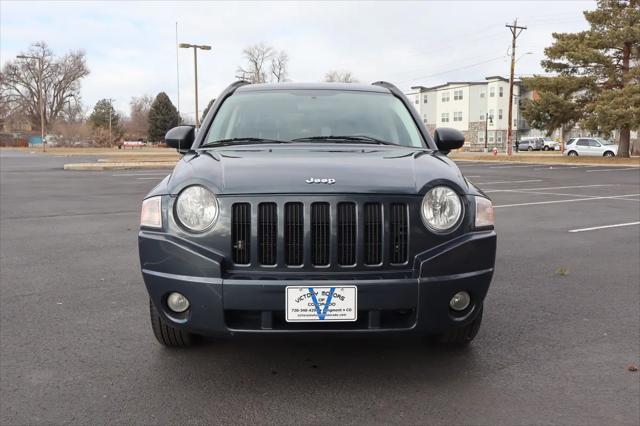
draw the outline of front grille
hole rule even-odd
[[[259,262],[263,265],[275,265],[277,256],[277,207],[276,203],[260,203],[258,207],[258,249]]]
[[[284,241],[285,251],[285,263],[290,266],[298,266],[303,264],[304,246],[303,247],[304,222],[303,211],[304,207],[302,203],[285,203]]]
[[[251,205],[248,203],[237,203],[233,205],[232,212],[231,231],[232,257],[235,264],[250,264],[250,258],[251,226]]]
[[[407,239],[408,241],[407,210],[406,205],[402,204],[391,204],[390,209],[390,244],[391,264],[399,264],[407,262]]]
[[[356,207],[354,203],[338,203],[338,215],[337,219],[338,223],[337,247],[338,253],[338,264],[343,266],[350,265],[354,265],[356,262],[356,225]]]
[[[377,267],[406,264],[409,259],[409,218],[408,205],[404,203],[349,202],[281,202],[241,203],[232,204],[231,232],[232,260],[235,265],[255,266],[304,267],[309,268],[358,266]]]

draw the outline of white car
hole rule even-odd
[[[565,155],[570,156],[596,156],[613,157],[617,155],[618,147],[619,146],[610,141],[605,140],[601,138],[572,138],[567,143],[565,147]]]
[[[549,138],[544,138],[543,141],[543,150],[545,151],[554,150],[560,150],[561,148],[559,143]]]

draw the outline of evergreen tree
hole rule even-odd
[[[163,141],[167,131],[174,127],[178,126],[181,122],[180,116],[177,110],[165,92],[160,92],[153,102],[149,111],[148,116],[149,131],[148,133],[150,141]]]
[[[619,129],[620,135],[618,156],[629,157],[630,141],[630,130],[640,128],[640,0],[599,0],[597,9],[593,11],[585,11],[584,15],[590,26],[588,30],[577,33],[553,33],[554,44],[545,49],[546,60],[541,63],[548,72],[555,72],[569,81],[573,78],[584,77],[591,79],[591,87],[585,95],[588,100],[584,105],[585,117],[582,121],[583,126],[591,130],[607,132]]]
[[[109,122],[110,120],[112,129],[117,128],[119,123],[120,117],[113,107],[111,100],[107,99],[103,99],[97,102],[89,118],[89,121],[94,128],[109,129]]]
[[[208,104],[205,108],[200,119],[201,124],[214,103],[215,101],[215,99],[211,99]]]

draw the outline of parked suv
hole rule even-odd
[[[167,346],[188,346],[195,335],[240,334],[411,333],[435,337],[447,343],[470,343],[480,328],[484,299],[493,275],[496,247],[492,203],[486,195],[467,180],[446,153],[463,145],[464,135],[455,129],[437,128],[432,138],[408,99],[393,85],[383,82],[366,85],[328,83],[318,84],[248,84],[240,81],[228,87],[215,101],[196,136],[192,126],[179,126],[166,133],[165,142],[185,154],[173,171],[146,196],[142,204],[139,250],[143,278],[150,297],[151,324],[157,340]]]
[[[567,143],[565,149],[565,154],[569,156],[595,156],[614,157],[618,151],[618,146],[612,142],[601,138],[572,138]]]
[[[539,150],[543,149],[544,145],[543,138],[539,137],[524,137],[519,141],[518,146],[518,151],[530,151]]]
[[[560,143],[557,142],[547,137],[543,138],[543,150],[545,151],[554,150],[560,150],[561,148]]]

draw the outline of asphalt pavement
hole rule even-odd
[[[140,200],[169,170],[77,172],[62,170],[65,158],[2,151],[0,159],[0,424],[213,424],[261,423],[292,424],[529,424],[640,424],[640,372],[629,372],[629,364],[640,365],[640,225],[640,170],[636,168],[532,165],[460,162],[465,175],[494,199],[499,242],[495,277],[485,304],[484,323],[475,341],[464,351],[428,345],[416,338],[242,338],[215,340],[188,350],[166,350],[155,341],[149,323],[147,297],[139,270],[137,236]]]

